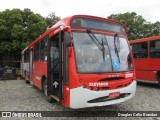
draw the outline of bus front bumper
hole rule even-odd
[[[134,97],[136,90],[136,83],[138,83],[134,80],[131,84],[126,87],[112,90],[96,91],[90,90],[86,88],[80,87],[72,89],[70,89],[70,108],[75,108],[75,109],[88,107],[103,106],[115,104],[123,102],[133,97]],[[93,103],[87,102],[93,100],[97,98],[102,98],[106,96],[107,99],[107,95],[108,97],[110,93],[114,93],[115,92],[120,92],[120,94],[129,94],[129,95],[121,97],[117,99],[109,100],[101,102],[91,102]]]

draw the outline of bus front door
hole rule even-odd
[[[58,101],[62,98],[62,46],[61,33],[60,33],[56,35],[50,39],[49,44],[49,50],[48,69],[49,67],[48,72],[48,78],[47,83],[48,95],[52,95],[50,96],[52,97]]]

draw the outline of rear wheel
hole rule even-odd
[[[25,83],[27,84],[31,83],[27,80],[27,75],[25,71]]]
[[[29,81],[25,79],[25,83],[27,84],[31,83]]]
[[[50,103],[53,103],[54,101],[54,100],[51,96],[50,94],[48,97],[47,88],[47,82],[46,79],[43,83],[43,88],[44,94],[46,98],[46,101]]]
[[[160,74],[157,75],[157,80],[160,87]]]

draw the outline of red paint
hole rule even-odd
[[[134,58],[135,67],[136,71],[136,78],[140,80],[150,81],[155,82],[157,81],[157,74],[160,70],[160,58],[150,58],[149,55],[149,51],[150,47],[148,47],[148,58]],[[133,44],[144,42],[148,42],[148,45],[150,45],[150,41],[160,40],[160,36],[155,36],[151,37],[145,38],[135,40],[131,40],[130,42],[131,46]]]
[[[64,85],[64,99],[62,99],[61,103],[66,107],[70,107],[70,91],[69,86]]]
[[[42,76],[46,76],[47,78],[47,62],[45,61],[38,61],[34,62],[33,60],[33,64],[32,75],[33,73],[32,78],[34,85],[40,89],[42,89],[42,84],[41,80]]]

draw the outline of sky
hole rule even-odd
[[[92,15],[96,16],[105,17],[105,18],[110,15],[113,14],[123,13],[128,12],[135,12],[139,15],[144,16],[142,17],[148,21],[153,23],[157,21],[160,21],[160,0],[113,0],[0,0],[0,11],[4,11],[5,9],[9,9],[18,8],[22,10],[25,8],[27,8],[31,9],[34,13],[38,13],[45,17],[50,13],[53,12],[58,16],[62,18],[72,15],[79,14]]]

